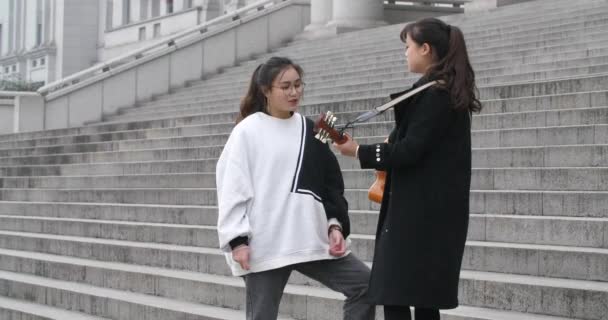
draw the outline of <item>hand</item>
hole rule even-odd
[[[337,229],[332,229],[330,232],[329,237],[330,247],[329,251],[330,255],[337,257],[343,256],[346,252],[346,243],[341,231]]]
[[[250,256],[250,247],[247,245],[240,245],[232,250],[232,256],[235,261],[239,263],[241,267],[245,270],[250,270],[249,260]]]
[[[339,145],[333,142],[333,146],[340,151],[342,155],[354,157],[358,156],[357,155],[357,149],[360,145],[348,134],[346,133],[344,134],[347,139],[348,140],[344,143]]]

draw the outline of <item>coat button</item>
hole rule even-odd
[[[386,234],[389,230],[388,227],[387,229],[385,229]]]

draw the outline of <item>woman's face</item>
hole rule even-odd
[[[430,46],[427,44],[420,45],[411,39],[409,33],[406,38],[406,47],[405,54],[407,58],[408,70],[413,73],[425,73],[427,69],[431,64],[432,62]]]
[[[304,85],[300,76],[296,69],[290,66],[281,71],[274,79],[271,87],[266,90],[265,94],[268,104],[268,111],[271,115],[282,118],[287,118],[291,116],[291,112],[295,112],[297,110],[303,93]]]

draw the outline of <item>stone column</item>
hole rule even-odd
[[[333,0],[311,0],[310,8],[311,12],[311,24],[306,27],[305,31],[320,29],[325,27],[327,23],[331,20],[332,16],[333,8]]]
[[[382,26],[388,24],[383,20],[384,14],[384,8],[383,1],[379,0],[333,0],[333,11],[332,20],[327,24],[330,28],[335,29],[337,33],[345,32]]]
[[[331,29],[327,28],[327,23],[332,19],[333,5],[333,0],[310,0],[310,12],[311,16],[310,19],[311,23],[307,26],[305,28],[302,34],[296,36],[296,40],[305,39],[315,39],[335,35],[335,32],[331,33]]]

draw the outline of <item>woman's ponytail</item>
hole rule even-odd
[[[248,116],[256,112],[260,111],[264,111],[266,103],[266,98],[258,81],[259,74],[263,64],[260,64],[254,71],[250,81],[247,93],[241,100],[240,107],[240,111],[235,122],[238,123]]]
[[[470,62],[463,33],[458,27],[449,25],[439,19],[433,18],[426,18],[407,25],[400,34],[401,38],[404,42],[409,35],[413,41],[420,45],[426,43],[431,46],[435,62],[427,71],[426,76],[436,80],[441,80],[445,82],[445,87],[450,93],[454,109],[473,112],[480,112],[482,107],[478,97],[478,92],[475,82],[475,74]]]

